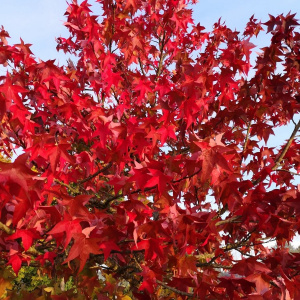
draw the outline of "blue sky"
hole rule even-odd
[[[43,0],[39,1],[35,0],[14,0],[10,1],[6,0],[0,0],[0,25],[4,25],[5,29],[10,33],[12,43],[18,43],[21,36],[26,43],[33,43],[32,50],[36,56],[44,60],[58,58],[61,64],[65,62],[64,55],[56,53],[56,45],[55,38],[61,36],[67,37],[68,33],[63,24],[65,20],[64,13],[67,7],[67,2],[63,0]],[[231,0],[226,1],[220,0],[200,1],[194,7],[194,19],[199,22],[209,30],[216,21],[221,17],[229,27],[239,30],[243,30],[243,28],[252,14],[264,21],[268,21],[268,13],[276,15],[282,13],[286,14],[290,11],[294,13],[298,13],[300,19],[300,5],[299,0],[253,0],[249,1]],[[255,43],[263,46],[266,41],[263,37]],[[99,4],[94,7],[96,12],[100,13]],[[91,0],[90,3],[95,4],[95,0]]]

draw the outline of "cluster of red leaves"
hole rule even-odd
[[[132,297],[139,299],[170,299],[167,293],[161,293],[161,286],[176,294],[178,298],[194,297],[203,299],[300,299],[300,254],[292,254],[284,247],[300,230],[300,193],[293,180],[300,167],[300,143],[296,136],[300,123],[295,124],[295,130],[286,136],[287,141],[275,149],[266,145],[275,128],[289,123],[300,110],[300,34],[294,29],[298,24],[293,15],[272,17],[265,25],[251,17],[243,34],[231,30],[219,21],[211,33],[199,24],[195,25],[185,0],[99,0],[103,14],[100,18],[91,14],[88,1],[70,3],[66,15],[70,38],[58,38],[58,48],[77,57],[65,67],[58,67],[54,61],[37,61],[27,44],[7,45],[7,31],[1,30],[0,63],[8,68],[7,74],[0,78],[1,151],[8,155],[18,147],[25,152],[12,163],[0,163],[0,238],[1,260],[18,272],[22,264],[38,264],[41,269],[51,267],[51,274],[81,274],[92,268],[101,270],[103,279],[112,278],[99,293],[104,300],[125,280],[130,287]],[[249,40],[263,30],[263,24],[272,35],[270,45],[262,49],[252,69],[249,55],[254,46]],[[91,288],[86,277],[78,277],[78,289],[82,288],[88,297]],[[277,249],[269,249],[265,243],[271,240],[277,241]],[[232,250],[240,252],[241,259],[235,260]],[[93,288],[100,280],[92,280]]]

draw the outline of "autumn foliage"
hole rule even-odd
[[[0,77],[0,145],[3,158],[11,156],[11,162],[0,162],[0,291],[6,299],[22,299],[43,297],[64,299],[300,299],[300,253],[289,253],[287,245],[300,230],[300,191],[294,180],[300,171],[300,141],[297,136],[300,125],[296,120],[300,107],[300,34],[297,30],[298,23],[293,14],[273,16],[264,24],[251,17],[244,32],[233,31],[219,20],[210,32],[192,20],[191,0],[97,0],[102,16],[94,16],[87,1],[70,3],[65,15],[70,37],[59,38],[57,48],[72,57],[65,66],[59,66],[53,61],[41,61],[32,54],[29,44],[22,42],[12,46],[7,43],[8,33],[1,28],[0,62],[8,72]],[[5,272],[11,268],[17,275],[22,265],[38,268],[39,274],[45,274],[52,283],[31,292],[11,290]],[[254,48],[253,37],[269,32],[270,44],[258,51],[255,62],[249,59]],[[275,129],[288,124],[285,141],[272,148],[268,142]],[[58,283],[71,281],[69,291]],[[276,248],[269,245],[268,241],[276,241]]]

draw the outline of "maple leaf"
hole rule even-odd
[[[49,145],[44,151],[45,154],[43,155],[47,155],[49,158],[50,164],[53,171],[55,171],[57,167],[61,160],[64,160],[69,162],[72,161],[73,158],[71,157],[67,151],[70,147],[70,145],[66,144],[61,144],[59,145]]]
[[[137,0],[126,0],[125,3],[124,11],[125,9],[125,11],[130,8],[132,9],[132,13],[135,13],[137,9]]]
[[[36,172],[32,171],[27,165],[28,154],[23,154],[19,156],[18,156],[16,160],[12,163],[8,163],[0,162],[0,183],[12,182],[17,184],[21,187],[26,191],[28,191],[29,185],[34,179],[39,179]],[[41,180],[43,180],[42,177]]]
[[[40,237],[40,235],[35,231],[31,229],[31,230],[18,229],[16,232],[8,237],[7,240],[14,240],[20,238],[21,238],[23,243],[24,249],[26,252],[32,245],[32,243],[34,239],[39,239]]]
[[[253,274],[248,276],[247,275],[246,280],[247,280],[251,282],[254,282],[256,286],[256,289],[259,294],[263,294],[269,290],[270,282],[271,279],[273,279],[269,276],[264,275],[266,274]]]
[[[83,269],[86,262],[89,257],[90,254],[100,254],[100,250],[99,245],[100,239],[96,238],[86,238],[85,234],[81,233],[73,233],[74,243],[71,249],[67,258],[63,263],[66,263],[78,257],[79,257],[80,263],[79,272]]]
[[[248,276],[253,274],[254,273],[267,274],[271,273],[271,270],[265,265],[259,262],[258,263],[254,257],[250,257],[250,258],[244,260],[239,262],[240,263],[235,264],[231,270],[231,273],[236,274],[244,275]]]
[[[112,250],[114,250],[121,251],[121,250],[117,244],[115,242],[111,241],[105,241],[107,242],[102,242],[99,247],[103,252],[104,254],[104,260],[107,260]]]
[[[61,221],[54,226],[54,227],[46,234],[60,237],[65,235],[65,238],[63,243],[64,245],[64,249],[68,246],[73,236],[82,232],[82,228],[80,224],[81,220],[80,219],[76,219],[74,220],[65,220]]]
[[[167,187],[168,184],[171,183],[171,177],[166,175],[159,170],[149,168],[149,175],[151,175],[151,180],[150,178],[144,188],[151,187],[157,185],[158,189],[160,195],[164,192],[166,191]]]
[[[45,254],[37,256],[36,259],[36,261],[39,261],[41,263],[42,267],[45,263],[47,261],[51,262],[53,265],[54,261],[54,260],[57,255],[56,253],[52,252],[46,252]]]
[[[9,74],[6,74],[6,79],[4,84],[0,85],[0,92],[2,92],[5,98],[6,104],[6,110],[10,111],[9,110],[12,104],[11,100],[12,101],[22,109],[23,105],[22,99],[19,94],[23,94],[28,93],[28,90],[27,90],[23,87],[19,85],[13,84],[13,83]]]
[[[18,273],[21,267],[22,261],[22,260],[18,254],[15,254],[11,256],[10,257],[7,263],[7,264],[12,266],[13,269],[17,276],[18,274]]]

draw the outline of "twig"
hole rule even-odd
[[[239,218],[240,220],[241,216],[234,216],[234,217],[224,220],[222,220],[216,223],[215,226],[219,226],[229,223],[240,223]]]
[[[111,162],[107,164],[108,165],[103,168],[98,170],[98,171],[84,179],[77,182],[78,184],[82,184],[90,180],[95,177],[101,173],[102,173],[107,170],[112,166],[112,162]]]
[[[242,155],[241,159],[240,164],[242,164],[243,156],[246,150],[248,143],[250,134],[251,122],[251,120],[248,125],[247,130],[246,136],[243,148]]]
[[[289,173],[293,175],[295,175],[300,176],[300,174],[299,174],[295,172],[290,171],[285,169],[278,169],[275,171],[281,171]]]
[[[277,169],[279,166],[284,157],[293,141],[300,127],[300,119],[299,121],[295,127],[288,141],[280,155],[277,159],[276,158],[275,164],[272,168],[272,170],[277,170]]]
[[[158,78],[160,75],[161,74],[163,65],[163,61],[165,57],[164,52],[163,54],[163,49],[165,45],[165,36],[166,32],[164,30],[163,36],[160,47],[160,59],[159,64],[156,75],[155,80],[156,82],[158,79]]]
[[[138,60],[142,74],[145,76],[146,76],[142,63],[139,56],[138,55]]]
[[[275,164],[272,168],[272,171],[283,171],[283,169],[278,170],[278,168],[280,165],[280,164],[288,150],[292,143],[300,127],[300,119],[299,121],[296,125],[290,137],[282,151],[279,157],[275,160]],[[260,178],[257,179],[252,182],[253,186],[254,185],[258,184],[261,180]],[[287,170],[287,171],[291,173],[291,172]]]
[[[173,287],[168,286],[168,285],[161,281],[156,279],[156,282],[163,287],[180,295],[185,296],[192,298],[196,298],[195,297],[193,294],[179,290]]]
[[[72,193],[77,194],[80,192],[78,190],[63,182],[57,179],[54,179],[54,183],[55,182],[61,185],[62,186],[63,186],[70,190]]]
[[[113,201],[119,198],[126,196],[126,195],[122,193],[108,198],[104,201],[99,202],[101,203],[97,203],[93,202],[101,209],[104,209]],[[185,179],[191,178],[196,175],[202,170],[200,168],[199,170],[192,174],[193,175],[188,175],[177,180],[172,180],[172,183],[177,183]],[[156,185],[154,186],[145,188],[144,191],[145,192],[155,189],[158,186]],[[129,193],[131,195],[138,193],[142,191],[142,189],[138,189]]]
[[[176,183],[182,181],[182,180],[191,178],[199,173],[201,173],[199,172],[203,169],[199,169],[199,170],[195,172],[191,175],[188,175],[177,180],[172,180],[172,183]]]
[[[10,228],[6,225],[1,222],[0,223],[0,230],[1,230],[8,234],[13,234],[14,232],[14,230]]]
[[[215,268],[219,269],[217,268],[228,269],[232,269],[233,266],[227,266],[219,264],[212,264],[209,262],[205,263],[197,263],[196,266],[199,267],[210,267]]]

